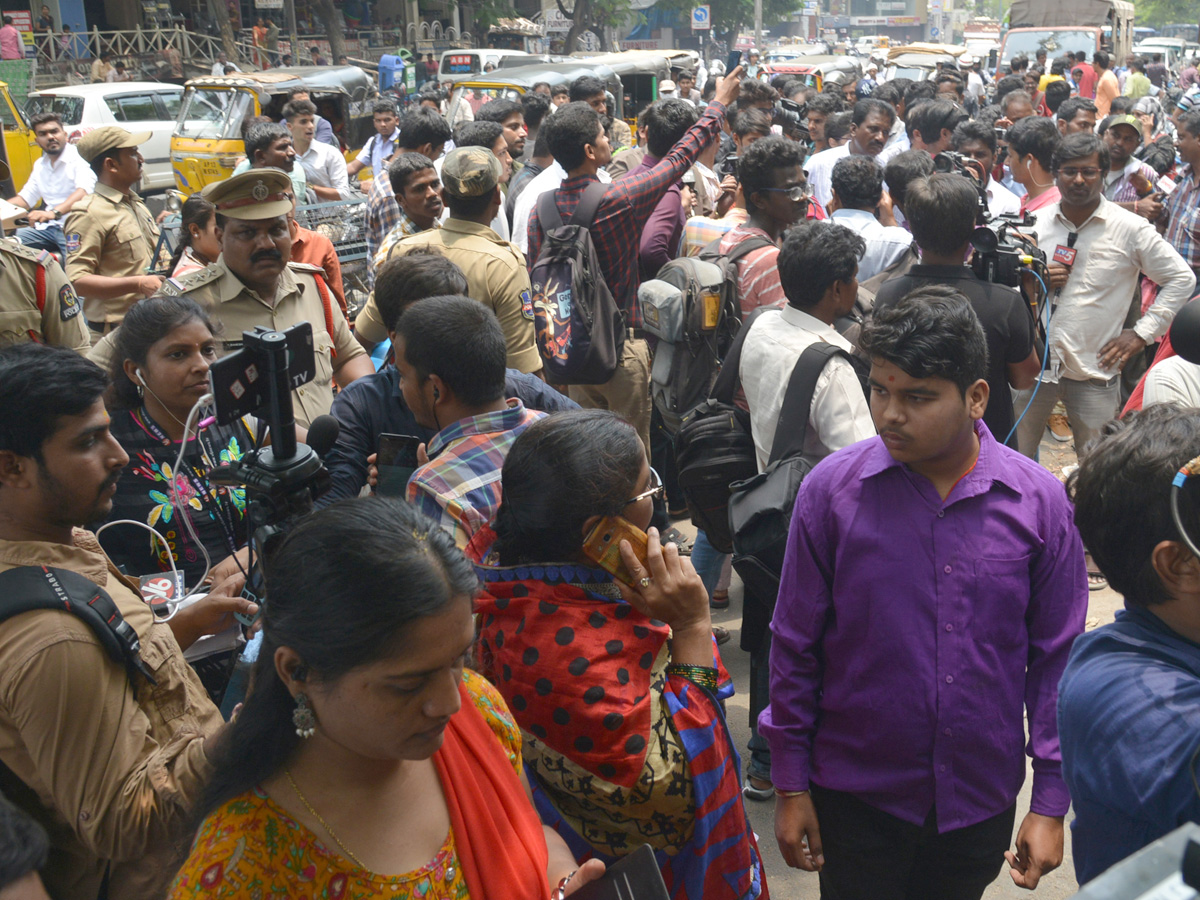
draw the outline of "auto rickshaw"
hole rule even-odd
[[[489,73],[467,76],[454,81],[447,116],[452,126],[472,120],[476,111],[485,103],[494,99],[518,99],[540,82],[547,82],[553,88],[562,84],[569,85],[580,76],[590,75],[600,79],[609,95],[609,114],[626,121],[635,133],[638,113],[646,106],[659,98],[659,84],[683,71],[694,74],[697,64],[696,55],[687,51],[628,51],[623,53],[572,56],[564,62],[499,69]]]
[[[320,115],[329,120],[344,152],[351,158],[373,132],[371,105],[377,92],[370,77],[356,66],[325,67],[303,66],[221,76],[206,76],[188,81],[171,142],[170,154],[177,187],[186,197],[209,184],[227,179],[245,154],[241,124],[250,117],[264,115],[278,121],[292,91],[307,89]]]
[[[12,97],[7,83],[0,81],[0,124],[3,130],[3,159],[0,168],[0,189],[5,190],[4,197],[12,196],[25,185],[31,174],[33,162],[41,155],[41,148],[37,145],[33,132],[20,107]]]
[[[758,78],[769,82],[777,75],[786,75],[806,85],[814,88],[819,92],[823,91],[826,83],[843,84],[850,82],[856,83],[862,76],[861,62],[855,57],[836,55],[817,55],[781,63],[771,63],[760,67]]]

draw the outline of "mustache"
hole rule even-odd
[[[256,263],[268,259],[273,260],[282,261],[282,255],[280,251],[276,250],[265,250],[255,252],[250,258],[251,263]]]
[[[99,490],[98,495],[102,494],[119,482],[122,470],[118,469],[112,475],[107,478]]]

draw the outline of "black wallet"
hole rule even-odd
[[[670,900],[665,884],[654,853],[648,844],[643,846],[609,866],[601,879],[587,884],[571,895],[571,900]]]

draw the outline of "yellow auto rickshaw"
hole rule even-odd
[[[245,154],[242,133],[243,123],[250,117],[265,115],[278,122],[293,90],[307,89],[320,115],[329,120],[345,154],[355,153],[373,132],[371,104],[377,93],[369,76],[355,66],[326,67],[308,66],[198,78],[188,81],[169,150],[176,184],[183,195],[191,195],[209,184],[227,179]]]
[[[4,196],[12,196],[25,185],[31,174],[33,162],[41,155],[41,150],[22,111],[12,96],[7,83],[0,81],[0,124],[3,130],[3,164],[0,168],[0,184],[6,178],[12,181],[11,189]]]

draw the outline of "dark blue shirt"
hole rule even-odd
[[[1200,798],[1194,780],[1195,755],[1200,747],[1200,646],[1184,638],[1146,609],[1136,608],[1118,611],[1116,622],[1078,637],[1059,687],[1058,719],[1063,771],[1076,816],[1072,826],[1072,845],[1077,879],[1081,885],[1103,873],[1106,869],[1188,821],[1200,822]]]
[[[420,425],[406,405],[400,388],[398,370],[389,364],[381,372],[355,380],[336,396],[331,412],[341,425],[337,441],[324,460],[332,479],[332,487],[316,504],[319,508],[338,500],[357,496],[367,482],[368,456],[377,452],[381,433],[419,436],[427,442],[437,431]],[[535,376],[508,369],[506,373],[506,396],[519,398],[526,408],[548,412],[579,408],[576,403]]]

